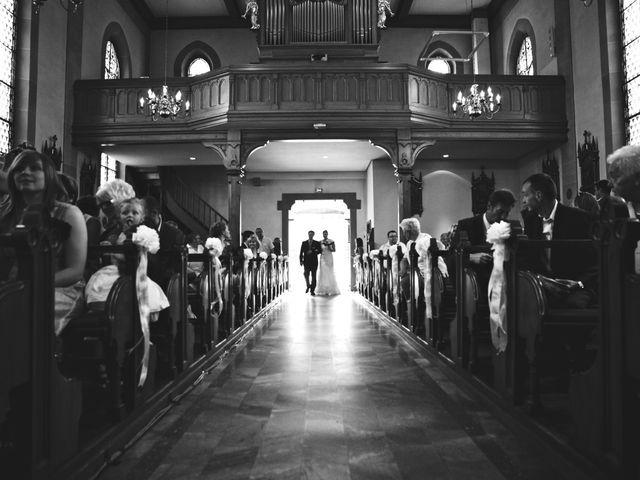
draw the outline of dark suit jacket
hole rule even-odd
[[[477,215],[475,216],[463,219],[458,222],[456,232],[456,237],[454,240],[454,245],[458,243],[460,231],[466,231],[471,246],[487,246],[487,254],[490,248],[486,241],[486,229],[484,224],[483,215]],[[486,264],[470,264],[469,266],[477,273],[477,277],[480,284],[480,288],[484,291],[488,283],[492,268],[492,263]],[[487,297],[483,295],[483,298]]]
[[[172,275],[180,271],[180,262],[179,257],[175,254],[170,256],[162,255],[163,252],[172,251],[184,247],[185,243],[185,236],[180,230],[165,222],[163,222],[159,231],[158,230],[160,247],[158,254],[154,255],[149,255],[148,266],[148,276],[157,283],[165,290]]]
[[[486,231],[483,218],[483,215],[477,215],[472,217],[463,219],[458,222],[456,232],[466,231],[471,245],[475,246],[486,245]]]
[[[583,281],[587,285],[593,287],[597,282],[597,253],[592,246],[556,246],[551,249],[550,261],[551,271],[546,268],[543,258],[544,250],[530,250],[526,252],[527,267],[535,271],[557,278],[565,278]],[[557,208],[553,226],[552,240],[590,239],[592,222],[588,214],[582,210],[566,206],[559,203]],[[543,222],[540,216],[531,212],[523,212],[524,232],[529,239],[545,239],[542,232]]]
[[[300,261],[305,267],[310,268],[317,268],[318,264],[318,255],[322,252],[321,243],[313,239],[311,247],[311,252],[309,252],[309,240],[302,241],[300,252]]]

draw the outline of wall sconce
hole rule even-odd
[[[323,192],[323,188],[321,187],[316,187],[315,189],[315,193],[321,193]]]
[[[581,0],[584,6],[586,7],[590,7],[593,2],[593,0]]]
[[[84,0],[66,0],[66,4],[64,0],[59,0],[60,5],[62,6],[65,11],[69,11],[69,8],[72,8],[72,12],[75,13],[77,12],[78,8],[84,4]],[[47,0],[32,0],[32,6],[33,4],[35,14],[39,14],[40,8]]]

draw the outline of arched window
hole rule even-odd
[[[640,94],[640,61],[640,37],[638,29],[640,22],[640,0],[626,0],[622,5],[622,55],[624,66],[624,76],[623,81],[625,89],[625,120],[627,144],[632,145],[640,144]]]
[[[0,8],[0,27],[4,33],[0,42],[0,76],[0,153],[6,153],[10,150],[12,143],[14,122],[13,111],[15,92],[16,36],[17,1],[13,0],[12,1],[2,2],[3,4]]]
[[[532,44],[530,36],[525,36],[522,41],[517,58],[516,65],[516,75],[527,75],[531,76],[534,75],[533,52]]]
[[[445,42],[441,41],[436,41],[428,44],[419,59],[418,66],[432,72],[443,74],[456,74],[458,69],[461,73],[463,70],[462,63],[452,60],[455,58],[459,59],[460,55],[452,46]]]
[[[191,77],[203,74],[211,71],[211,67],[207,60],[201,57],[195,57],[189,64],[187,70],[187,76]]]
[[[426,66],[427,70],[443,74],[448,74],[452,73],[451,71],[451,67],[448,61],[446,61],[440,58],[435,58],[427,61]]]
[[[120,71],[120,64],[114,44],[110,41],[107,41],[105,47],[104,70],[104,79],[117,79],[121,78]]]
[[[221,67],[221,62],[215,50],[205,43],[200,41],[196,41],[189,44],[180,51],[176,57],[174,65],[174,76],[180,77],[200,75]]]

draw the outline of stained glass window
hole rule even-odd
[[[118,162],[112,157],[104,153],[101,154],[100,177],[100,186],[109,181],[117,178]]]
[[[193,60],[190,63],[187,70],[187,75],[190,77],[200,75],[209,72],[211,69],[209,64],[203,57],[198,57]]]
[[[111,41],[107,41],[106,43],[104,65],[104,79],[120,79],[120,67],[119,62],[115,48]]]
[[[439,73],[446,74],[451,73],[451,68],[450,63],[442,59],[436,58],[427,62],[427,70]]]
[[[523,40],[521,44],[517,59],[516,68],[516,75],[534,75],[533,56],[532,43],[530,37],[526,36]]]
[[[627,139],[627,144],[640,144],[640,0],[622,0],[622,38],[623,48],[624,82],[626,98],[625,118]]]
[[[13,113],[16,43],[16,24],[17,0],[0,0],[0,153],[5,153],[9,151],[12,143],[13,129]]]

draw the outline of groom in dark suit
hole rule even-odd
[[[308,240],[302,241],[300,252],[300,263],[304,268],[304,275],[307,287],[306,292],[310,292],[312,296],[315,295],[316,279],[316,274],[318,266],[318,255],[322,252],[322,248],[320,242],[313,240],[315,232],[311,230],[308,233]]]

